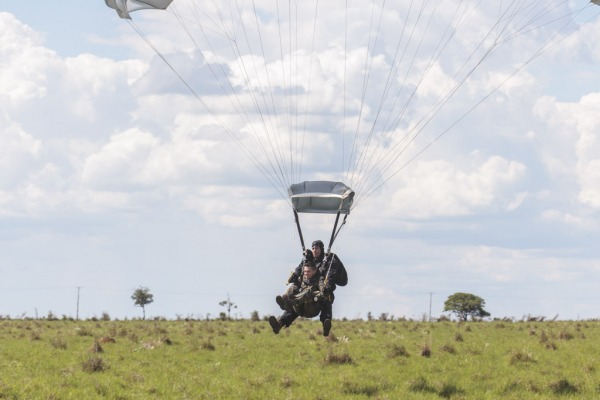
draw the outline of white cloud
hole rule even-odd
[[[106,118],[108,115],[99,115],[98,105],[103,99],[115,97],[127,84],[137,81],[143,74],[147,67],[139,61],[126,61],[118,62],[88,54],[83,54],[76,57],[65,59],[61,65],[62,83],[61,90],[65,91],[65,98],[69,99],[68,105],[72,114],[77,117],[91,123],[96,121],[100,118]],[[117,113],[125,111],[119,108],[116,102],[113,112]]]
[[[598,133],[600,129],[600,93],[591,93],[576,103],[570,103],[560,102],[555,99],[546,97],[540,100],[537,105],[535,111],[541,118],[546,120],[552,134],[545,140],[555,145],[546,147],[544,156],[550,172],[563,175],[569,175],[574,177],[579,187],[578,199],[582,204],[598,209],[600,204],[600,144]]]
[[[514,209],[513,194],[504,192],[523,179],[526,171],[525,165],[496,156],[492,156],[466,170],[459,170],[457,166],[441,160],[435,161],[420,161],[415,163],[410,174],[405,174],[397,180],[399,189],[394,192],[388,207],[392,210],[391,214],[409,216],[413,218],[432,218],[436,216],[459,216],[469,215],[483,209],[491,207],[497,209]]]
[[[594,216],[587,212],[577,210],[578,214],[556,209],[549,209],[541,212],[541,217],[544,221],[555,222],[566,225],[574,226],[585,231],[594,231],[600,229],[600,224]]]
[[[149,175],[148,161],[154,150],[158,148],[160,141],[151,134],[133,128],[121,133],[113,135],[108,143],[97,153],[90,156],[83,167],[82,174],[82,182],[87,186],[101,188],[124,188],[130,185],[134,186],[147,184],[152,182]],[[157,178],[157,182],[161,180],[160,174]]]
[[[24,101],[43,97],[47,94],[46,83],[48,79],[46,70],[58,62],[58,58],[53,51],[42,46],[42,36],[16,19],[10,14],[0,12],[0,23],[3,27],[0,33],[0,102],[8,101],[7,105],[17,105]]]
[[[0,188],[12,187],[27,177],[35,166],[42,152],[42,142],[23,130],[19,123],[10,120],[8,115],[1,113],[0,118]]]

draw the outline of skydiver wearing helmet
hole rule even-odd
[[[320,319],[323,325],[323,335],[328,336],[331,328],[332,312],[332,304],[334,300],[333,292],[336,288],[336,276],[338,268],[343,265],[337,256],[333,253],[326,259],[324,249],[324,245],[321,240],[317,240],[312,243],[312,250],[306,250],[304,258],[298,267],[293,271],[288,280],[288,284],[292,284],[284,296],[277,296],[276,300],[279,306],[285,311],[279,319],[271,316],[269,320],[274,332],[278,334],[282,326],[289,327],[298,316],[311,318],[317,315],[314,311],[314,306],[318,305],[320,313]],[[315,296],[309,295],[307,291],[302,292],[303,281],[306,280],[305,265],[314,263],[318,280],[318,289],[311,292]],[[310,304],[309,308],[311,312],[302,309],[298,304],[294,305],[294,302],[298,303]],[[298,298],[299,293],[308,294],[302,298]],[[307,282],[305,288],[311,283]]]

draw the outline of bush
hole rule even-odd
[[[103,360],[103,359],[97,356],[91,356],[84,360],[83,360],[81,365],[84,372],[92,373],[95,372],[100,372],[105,370],[106,369],[106,365]]]
[[[352,358],[346,353],[343,353],[337,354],[333,352],[329,352],[326,356],[325,361],[326,364],[352,364],[353,362]]]
[[[532,355],[530,354],[519,351],[513,351],[510,356],[510,364],[513,365],[519,363],[534,363],[536,362]]]
[[[564,395],[576,393],[578,391],[577,387],[572,384],[567,380],[565,379],[561,379],[561,380],[554,382],[550,384],[550,389],[554,394],[559,395]]]
[[[421,356],[426,357],[430,357],[431,355],[431,349],[429,345],[427,344],[423,344],[421,348]]]
[[[393,345],[390,351],[389,356],[393,358],[398,357],[408,357],[410,356],[408,352],[405,347],[406,346],[400,345]]]

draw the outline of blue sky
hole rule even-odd
[[[117,318],[141,316],[129,298],[135,288],[147,285],[156,296],[146,315],[167,317],[216,315],[224,309],[217,304],[229,294],[239,316],[278,314],[274,296],[284,291],[288,272],[300,259],[300,248],[290,206],[278,192],[286,186],[273,187],[225,131],[230,129],[265,165],[259,149],[246,133],[264,134],[248,94],[268,75],[277,101],[265,116],[278,115],[276,134],[286,141],[285,107],[306,107],[307,129],[297,129],[306,141],[300,180],[347,180],[339,168],[348,159],[336,131],[368,128],[375,115],[390,68],[402,2],[387,2],[378,47],[369,54],[364,16],[379,8],[357,2],[349,9],[350,31],[343,64],[343,28],[337,19],[322,25],[299,25],[296,50],[284,55],[295,63],[282,62],[275,13],[267,1],[259,2],[264,49],[259,52],[257,31],[250,32],[247,44],[259,62],[244,64],[227,50],[222,37],[200,53],[175,35],[181,30],[172,12],[142,11],[132,14],[136,23],[203,99],[199,103],[124,19],[101,2],[64,2],[58,8],[41,1],[19,2],[0,0],[0,241],[0,315],[20,316],[75,315],[79,287],[79,317],[100,316],[104,311]],[[460,291],[482,296],[492,317],[557,316],[563,319],[598,318],[600,259],[597,243],[600,226],[600,48],[594,34],[600,26],[598,7],[587,7],[548,51],[494,91],[495,86],[533,53],[544,37],[552,37],[553,25],[518,37],[485,61],[429,123],[392,168],[377,170],[388,181],[370,196],[356,190],[361,203],[353,210],[334,247],[348,269],[350,284],[336,291],[334,317],[365,318],[368,313],[421,318],[424,314],[441,315],[446,297]],[[474,9],[446,53],[419,82],[426,60],[416,57],[410,73],[394,72],[389,89],[417,88],[406,113],[389,138],[391,145],[431,110],[479,32],[495,10]],[[222,94],[208,66],[222,65],[237,84],[244,110],[241,117]],[[329,238],[332,219],[301,215],[306,241]],[[363,100],[363,114],[358,114],[365,64],[373,71]],[[441,32],[447,12],[433,15],[431,33]],[[571,1],[556,11],[564,14],[586,6],[586,1]],[[256,76],[243,76],[243,65],[261,70]],[[431,37],[423,34],[422,48],[435,47]],[[488,95],[487,100],[462,119],[464,112]],[[400,115],[389,102],[381,113]],[[316,26],[319,40],[313,45],[310,32]],[[175,0],[177,15],[186,15],[184,7]],[[459,123],[427,147],[459,118]]]

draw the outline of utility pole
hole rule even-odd
[[[429,292],[430,297],[429,306],[429,316],[428,321],[431,322],[431,314],[432,304],[432,300],[433,292]]]
[[[76,321],[78,320],[79,310],[79,309],[80,291],[81,287],[77,287],[77,300],[76,317]]]

